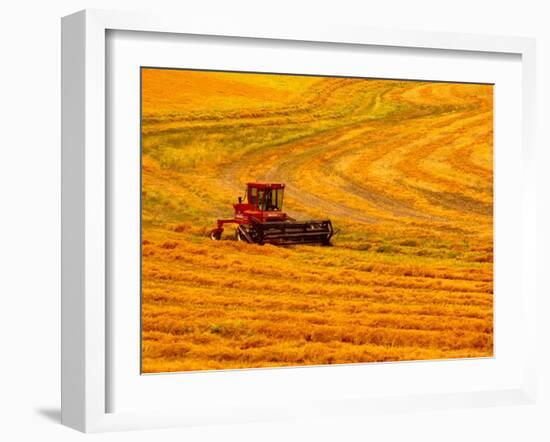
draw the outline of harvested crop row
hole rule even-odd
[[[493,354],[493,222],[492,87],[484,85],[160,70],[143,71],[142,230],[142,371],[157,372],[475,357],[487,357]],[[299,219],[330,218],[338,229],[332,247],[280,247],[245,244],[232,240],[233,230],[228,228],[222,241],[212,242],[206,238],[216,219],[231,216],[231,205],[249,181],[285,182],[285,209]]]

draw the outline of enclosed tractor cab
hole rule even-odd
[[[235,214],[233,219],[223,219],[217,221],[217,227],[211,231],[210,236],[211,240],[219,240],[223,232],[223,225],[231,223],[237,224],[236,235],[237,240],[260,244],[270,243],[275,244],[318,244],[329,245],[334,231],[330,220],[316,221],[318,220],[298,221],[292,218],[282,211],[285,184],[248,183],[244,199],[239,197],[237,203],[233,205]]]

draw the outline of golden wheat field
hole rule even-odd
[[[143,373],[493,356],[493,87],[489,85],[175,70],[142,68],[142,369]],[[227,227],[221,241],[211,241],[208,236],[218,218],[231,218],[237,197],[243,195],[246,182],[285,182],[284,211],[298,219],[331,219],[336,231],[331,247],[255,245],[236,241],[231,227]]]

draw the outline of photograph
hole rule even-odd
[[[141,368],[142,374],[180,372],[493,357],[494,300],[493,293],[494,84],[447,82],[436,79],[393,79],[278,72],[241,72],[142,66],[140,74],[141,170]]]

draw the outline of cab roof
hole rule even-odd
[[[251,182],[247,183],[248,188],[267,189],[280,189],[285,187],[285,185],[281,183],[256,183],[254,182],[250,183]]]

